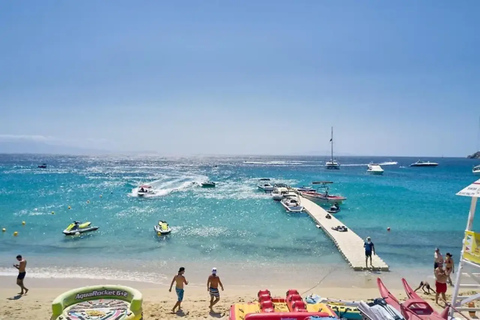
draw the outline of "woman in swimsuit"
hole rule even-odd
[[[451,273],[454,273],[454,262],[450,253],[446,253],[445,264],[445,269],[447,276],[448,276],[447,281],[452,287],[453,285],[453,283],[450,277]]]

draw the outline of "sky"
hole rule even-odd
[[[121,0],[49,1],[0,1],[0,152],[27,152],[51,145],[59,152],[101,150],[122,153],[157,153],[161,155],[237,154],[318,155],[329,153],[330,127],[334,127],[335,153],[347,155],[436,156],[466,156],[480,148],[480,39],[479,0],[453,1],[424,0],[386,1],[291,1],[287,0],[263,1],[125,1]]]

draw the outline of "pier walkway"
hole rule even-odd
[[[346,232],[340,232],[332,229],[332,227],[343,226],[347,227],[341,221],[337,219],[331,213],[331,220],[324,217],[329,213],[314,202],[300,196],[301,204],[305,209],[305,210],[310,216],[323,230],[332,240],[335,244],[340,252],[344,257],[352,268],[356,271],[368,270],[365,265],[365,259],[364,240],[350,229]],[[377,255],[372,255],[372,259],[374,270],[383,271],[389,271],[388,265]]]

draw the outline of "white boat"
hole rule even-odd
[[[166,235],[170,233],[171,233],[172,230],[171,229],[167,222],[165,221],[160,220],[157,225],[154,226],[154,228],[155,232],[159,235]]]
[[[269,192],[273,191],[274,187],[272,184],[270,179],[266,178],[261,178],[263,179],[259,179],[259,184],[257,185],[259,189],[265,192]]]
[[[330,141],[331,145],[331,157],[330,161],[327,161],[325,165],[326,169],[340,169],[340,165],[333,157],[333,126],[331,129],[331,137]]]
[[[480,175],[480,165],[475,166],[472,170],[472,173],[476,175]]]
[[[283,199],[284,197],[289,191],[287,187],[274,187],[273,191],[272,192],[272,196],[273,200],[279,201]]]
[[[369,173],[375,175],[381,175],[385,172],[379,164],[374,164],[372,163],[368,165],[367,173]]]
[[[411,164],[410,166],[413,167],[434,167],[438,166],[438,163],[435,162],[425,161],[418,160],[417,162]]]
[[[281,200],[281,203],[284,208],[289,212],[302,212],[304,209],[304,207],[300,205],[300,202],[297,196],[292,197],[292,195]]]
[[[137,188],[137,196],[139,197],[143,197],[147,195],[154,195],[155,193],[154,189],[149,185],[142,185]]]

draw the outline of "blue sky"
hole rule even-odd
[[[479,1],[242,1],[87,1],[0,1],[0,150],[3,142],[24,147],[32,143],[127,152],[153,151],[166,155],[215,154],[323,154],[329,150],[330,127],[334,125],[336,150],[339,154],[376,155],[464,156],[477,149],[480,111],[480,42]]]

